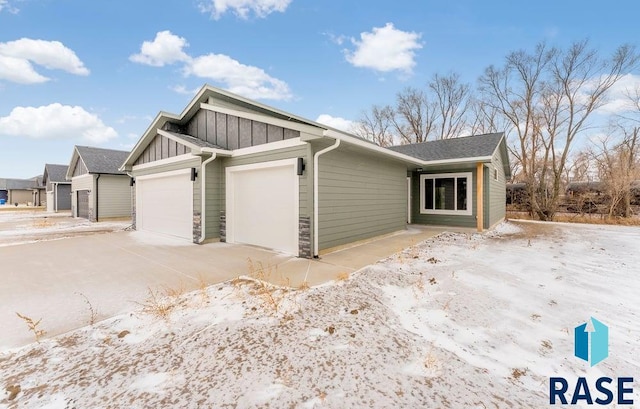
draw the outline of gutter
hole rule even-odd
[[[313,257],[318,259],[319,247],[319,232],[318,228],[319,224],[318,216],[319,212],[319,196],[318,192],[319,178],[319,158],[321,155],[331,151],[339,147],[341,142],[341,139],[335,139],[335,143],[328,147],[315,153],[314,156],[313,169],[314,173],[313,188],[314,195],[313,200],[313,222],[314,228],[313,251]]]
[[[205,239],[206,229],[206,166],[217,158],[217,153],[213,152],[211,157],[202,162],[201,167],[201,234],[197,244],[203,243]]]
[[[99,220],[99,212],[98,214],[99,208],[99,181],[101,174],[97,174],[96,180],[95,193],[95,211],[96,216],[95,218],[97,223]]]

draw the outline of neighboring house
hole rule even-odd
[[[43,174],[43,184],[46,189],[46,204],[48,212],[56,212],[71,209],[71,182],[66,179],[68,169],[68,165],[49,164],[45,164],[45,168]]]
[[[312,257],[350,243],[404,229],[408,219],[415,223],[429,223],[488,228],[504,218],[505,176],[509,171],[505,142],[502,133],[461,139],[464,149],[458,147],[460,142],[446,141],[434,144],[446,157],[422,157],[429,149],[429,143],[408,148],[383,148],[355,136],[210,86],[204,86],[180,115],[160,112],[120,167],[135,179],[133,221],[135,228],[179,237],[197,242],[213,239],[260,246],[304,257]],[[462,158],[450,158],[451,153]]]
[[[0,179],[0,199],[5,199],[6,204],[17,205],[41,206],[46,200],[43,193],[44,189],[41,185],[41,175],[30,179]]]
[[[124,151],[81,146],[75,146],[65,179],[71,180],[71,210],[74,217],[86,218],[92,221],[97,221],[109,218],[131,217],[131,194],[130,179],[126,174],[118,169],[128,155],[128,152]]]

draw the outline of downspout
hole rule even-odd
[[[95,219],[97,223],[99,220],[98,214],[99,208],[99,181],[101,174],[98,174],[96,178],[95,193]]]
[[[204,161],[201,166],[201,236],[198,242],[199,244],[203,243],[205,239],[206,229],[206,167],[208,164],[216,159],[217,155],[216,153],[212,153],[212,156]]]
[[[57,193],[58,188],[58,184],[57,183],[53,183],[53,205],[54,211],[56,214],[58,210],[57,203],[58,191]]]
[[[313,244],[313,258],[318,258],[319,249],[319,223],[318,216],[319,212],[318,208],[319,200],[318,190],[319,180],[319,158],[321,155],[331,151],[339,147],[341,142],[341,139],[335,139],[335,143],[328,147],[315,153],[314,156],[314,165],[313,169],[314,173],[313,190],[314,195],[313,198],[313,220],[314,231]]]

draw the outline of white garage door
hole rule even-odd
[[[298,255],[298,177],[296,173],[296,159],[268,162],[255,165],[250,165],[231,167],[226,169],[227,187],[226,197],[227,209],[227,242],[242,243],[260,246],[280,251],[294,255]]]
[[[136,229],[143,230],[175,236],[191,240],[193,225],[193,183],[190,179],[190,169],[172,172],[150,176],[141,176],[136,178]]]

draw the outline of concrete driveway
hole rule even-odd
[[[232,279],[240,275],[250,275],[249,260],[255,265],[261,263],[269,273],[266,278],[277,284],[297,287],[304,281],[313,286],[352,272],[439,233],[444,229],[415,226],[408,230],[325,254],[318,260],[301,259],[250,246],[221,243],[199,245],[143,232],[115,232],[4,247],[0,247],[0,322],[3,328],[0,332],[0,350],[24,345],[34,340],[25,323],[16,316],[16,312],[36,320],[43,318],[40,327],[47,331],[47,336],[54,336],[89,324],[90,311],[84,296],[97,311],[99,320],[140,308],[137,304],[147,299],[149,288],[157,290],[163,287],[188,291],[196,290],[203,282],[209,285]]]

